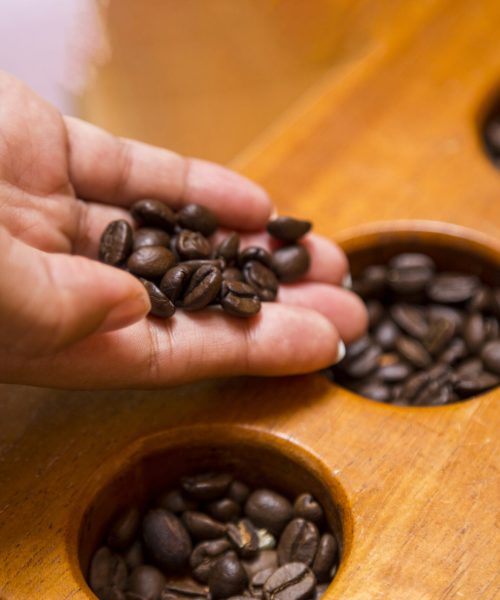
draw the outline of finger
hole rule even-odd
[[[71,117],[66,117],[69,145],[69,166],[70,178],[78,197],[127,207],[136,200],[149,197],[163,200],[176,209],[187,203],[200,203],[214,211],[223,225],[249,230],[258,230],[264,227],[271,211],[271,203],[267,194],[261,187],[242,176],[221,166],[197,159],[188,159],[168,150],[131,140],[118,138],[90,124]]]
[[[85,258],[61,254],[50,254],[32,248],[13,238],[4,230],[0,230],[0,255],[2,259],[2,272],[9,275],[0,278],[0,346],[25,356],[49,354],[97,331],[107,331],[126,326],[145,316],[150,307],[149,299],[141,283],[127,273]]]
[[[318,283],[299,283],[290,285],[282,285],[279,290],[278,300],[283,303],[312,309],[322,314],[334,324],[343,342],[349,343],[362,336],[366,331],[368,323],[367,311],[364,304],[358,296],[351,292],[335,286]]]
[[[207,377],[244,374],[269,376],[304,373],[321,369],[337,361],[340,337],[333,325],[319,313],[305,308],[267,303],[255,318],[245,320],[225,316],[217,309],[188,314],[180,312],[168,321],[145,319],[128,328],[103,335],[95,335],[55,355],[31,361],[24,369],[11,357],[0,361],[0,371],[13,382],[29,376],[31,383],[42,385],[48,383],[67,388],[148,388],[177,384]]]

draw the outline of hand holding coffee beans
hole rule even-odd
[[[306,248],[297,243],[311,228],[311,223],[288,217],[279,217],[268,224],[267,231],[283,245],[270,255],[264,248],[253,246],[241,251],[239,235],[232,232],[215,247],[207,239],[216,232],[218,225],[216,216],[207,208],[196,204],[188,204],[176,213],[159,200],[140,200],[131,206],[130,212],[140,227],[135,232],[126,220],[112,221],[102,234],[99,255],[102,262],[126,269],[142,281],[150,297],[152,315],[161,318],[172,317],[177,307],[190,311],[200,310],[214,304],[219,304],[226,313],[238,317],[252,317],[260,311],[261,301],[272,301],[276,299],[279,281],[292,282],[302,277],[309,268],[310,258]]]
[[[439,272],[433,260],[428,255],[417,253],[398,254],[387,265],[377,265],[366,268],[354,282],[353,287],[365,300],[369,315],[369,334],[348,346],[345,359],[328,372],[333,380],[362,395],[382,402],[415,406],[442,405],[464,400],[500,385],[500,288],[493,288],[481,282],[477,276],[451,272]]]
[[[276,491],[266,488],[254,489],[224,472],[210,472],[182,478],[178,487],[162,492],[142,515],[136,506],[118,513],[109,528],[104,543],[92,556],[88,578],[89,584],[100,600],[205,600],[254,598],[260,600],[319,600],[337,571],[339,556],[337,539],[329,529],[322,507],[310,493],[304,493],[296,497],[294,502]]]

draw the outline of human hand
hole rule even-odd
[[[126,208],[139,198],[158,198],[176,209],[188,202],[202,203],[216,213],[222,226],[241,232],[243,245],[268,245],[269,239],[263,230],[273,207],[262,188],[225,168],[134,141],[120,139],[75,118],[65,118],[16,79],[0,71],[0,381],[71,388],[151,387],[171,385],[205,377],[242,374],[277,375],[301,373],[320,369],[336,361],[341,337],[347,343],[364,332],[367,314],[359,298],[338,286],[348,271],[347,259],[337,246],[314,233],[303,239],[311,254],[311,268],[303,282],[280,286],[279,303],[265,303],[259,315],[244,321],[209,310],[188,314],[181,311],[168,321],[147,317],[150,302],[142,284],[130,274],[95,261],[100,235],[111,220],[130,217]]]

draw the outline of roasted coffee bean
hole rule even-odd
[[[99,259],[104,263],[115,266],[119,265],[125,261],[132,251],[133,243],[133,234],[132,229],[128,222],[124,220],[115,220],[108,224],[101,237],[99,249]]]
[[[338,548],[337,542],[334,536],[329,533],[324,533],[319,540],[317,551],[311,567],[315,575],[318,582],[325,582],[330,580],[330,572],[332,568],[336,563]]]
[[[215,252],[215,256],[222,258],[229,264],[233,263],[238,257],[240,242],[240,237],[237,233],[233,232],[228,235],[218,246]]]
[[[242,564],[249,578],[250,578],[256,573],[263,570],[271,568],[276,571],[278,567],[278,558],[276,550],[262,550],[255,558],[248,560],[243,560]]]
[[[181,568],[186,564],[192,549],[191,541],[188,533],[180,519],[170,512],[162,509],[153,509],[148,512],[143,520],[142,529],[142,534],[145,547],[149,554],[157,565],[163,569],[170,571]]]
[[[139,228],[134,234],[133,247],[134,251],[140,248],[150,246],[160,246],[169,247],[170,239],[170,235],[161,229],[149,228]]]
[[[374,265],[368,267],[364,270],[360,279],[354,279],[353,284],[353,291],[360,294],[365,298],[377,297],[381,295],[386,287],[388,272],[387,267],[380,265]]]
[[[212,502],[207,505],[207,511],[213,518],[222,522],[226,522],[234,520],[240,515],[241,507],[237,502],[229,498],[224,498]]]
[[[202,309],[209,305],[217,296],[220,290],[222,282],[222,277],[219,269],[210,265],[204,265],[195,271],[192,276],[182,299],[182,306],[184,310],[193,311]]]
[[[200,543],[194,548],[189,561],[192,572],[195,579],[202,583],[208,583],[209,575],[215,560],[232,548],[231,543],[225,538]]]
[[[404,269],[425,268],[433,271],[437,268],[432,258],[425,254],[421,253],[402,253],[393,257],[389,262],[389,268],[398,269]]]
[[[429,375],[425,372],[420,371],[420,372],[414,374],[407,379],[402,388],[400,394],[401,397],[410,400],[414,399],[424,388],[429,382]]]
[[[238,281],[243,282],[243,275],[240,269],[239,269],[235,267],[229,267],[225,269],[224,269],[222,273],[222,277],[224,281]]]
[[[372,339],[367,335],[365,335],[348,345],[346,349],[346,356],[345,358],[346,362],[350,361],[361,355],[363,353],[372,345]]]
[[[462,338],[454,338],[443,352],[439,357],[439,362],[445,363],[451,365],[464,358],[467,356],[467,348],[465,343]]]
[[[238,503],[243,504],[247,499],[250,494],[250,489],[248,485],[241,481],[237,480],[233,480],[230,484],[228,490],[228,497]]]
[[[127,268],[135,275],[148,279],[159,279],[175,264],[176,260],[171,251],[162,246],[147,246],[138,249],[131,254],[127,261]]]
[[[175,312],[175,306],[165,294],[153,283],[145,279],[140,279],[146,289],[151,303],[151,307],[150,314],[159,318],[170,318]]]
[[[225,260],[221,258],[217,258],[215,259],[199,259],[185,260],[182,264],[193,269],[193,271],[203,266],[209,265],[217,268],[222,271],[226,265]]]
[[[177,214],[177,222],[182,228],[202,233],[205,236],[209,236],[213,234],[217,228],[218,224],[216,216],[206,207],[196,204],[189,204],[180,209],[180,210]]]
[[[400,333],[398,328],[391,319],[385,319],[377,326],[374,332],[374,339],[377,344],[385,351],[393,350],[395,347],[395,343],[396,339]]]
[[[247,261],[243,267],[243,275],[245,282],[253,288],[261,300],[266,301],[273,301],[276,297],[279,283],[274,273],[268,268],[258,261],[250,260],[252,261]]]
[[[234,552],[228,552],[214,562],[209,578],[208,584],[211,597],[215,599],[220,598],[227,598],[234,595],[241,594],[247,584],[247,575],[236,555]]]
[[[496,374],[500,374],[500,340],[496,340],[486,343],[481,352],[481,359],[486,369]]]
[[[203,259],[209,258],[211,251],[210,243],[201,233],[184,229],[176,236],[175,243],[175,249],[178,255],[182,260]]]
[[[458,379],[453,388],[460,397],[467,397],[484,392],[497,386],[500,384],[500,377],[491,373],[484,372],[477,374],[464,377]]]
[[[440,273],[434,277],[427,287],[427,293],[430,299],[435,302],[456,304],[465,302],[471,299],[480,287],[480,282],[478,278],[474,276],[454,273]]]
[[[150,199],[145,199],[136,202],[131,206],[130,210],[133,217],[142,225],[162,229],[170,233],[174,231],[176,220],[174,212],[164,203],[158,200]]]
[[[259,312],[261,307],[261,302],[254,288],[245,283],[237,281],[223,281],[221,288],[221,305],[224,311],[233,316],[240,317],[249,317],[253,316]]]
[[[493,300],[492,296],[492,292],[489,288],[485,286],[481,286],[467,304],[467,310],[472,313],[488,311],[492,304]]]
[[[184,294],[190,282],[194,269],[184,263],[182,263],[170,268],[163,277],[160,283],[160,289],[174,304],[180,300]]]
[[[402,357],[417,368],[425,368],[431,365],[432,361],[432,358],[422,344],[416,340],[404,336],[400,336],[396,341],[396,349]]]
[[[474,313],[469,316],[465,322],[463,332],[464,340],[470,353],[477,353],[481,348],[486,340],[485,323],[480,313]]]
[[[250,558],[256,555],[259,549],[259,539],[257,533],[257,531],[250,520],[245,518],[240,520],[237,524],[229,523],[227,526],[227,536],[235,548],[239,556],[243,558]]]
[[[415,294],[423,291],[434,273],[435,265],[430,257],[417,253],[405,253],[395,256],[389,263],[389,270],[387,278],[388,284],[391,289],[398,294],[407,295]]]
[[[377,300],[370,300],[366,302],[366,308],[368,313],[369,327],[372,329],[380,323],[384,317],[385,312],[382,304]]]
[[[310,566],[314,559],[318,547],[319,539],[319,531],[315,524],[302,518],[296,518],[289,522],[283,531],[277,548],[279,564],[282,565],[292,562],[301,562]]]
[[[125,562],[123,558],[117,554],[112,553],[108,547],[103,546],[95,553],[91,561],[89,572],[89,584],[92,590],[97,593],[106,588],[110,588],[115,587],[121,590],[125,588],[127,576],[127,570]]]
[[[455,374],[458,378],[462,378],[479,374],[483,370],[483,366],[482,361],[478,358],[470,358],[465,360],[456,367]]]
[[[162,593],[161,600],[166,600],[168,594],[171,599],[172,595],[177,600],[185,600],[192,599],[203,600],[208,598],[208,588],[188,576],[179,575],[181,576],[169,576]]]
[[[244,511],[256,526],[265,528],[275,535],[279,535],[287,523],[293,516],[293,509],[291,503],[283,496],[274,491],[267,489],[256,489],[248,498],[245,504]]]
[[[266,267],[271,268],[272,266],[272,255],[263,248],[255,246],[250,246],[244,250],[239,252],[238,259],[238,267],[243,268],[246,263],[250,261],[256,261],[260,263]]]
[[[264,586],[264,597],[268,600],[304,600],[311,597],[314,591],[316,583],[316,579],[311,569],[305,564],[298,562],[294,562],[285,565],[280,568],[268,578]]]
[[[287,242],[295,242],[309,232],[312,226],[311,222],[283,216],[284,217],[278,217],[268,223],[267,230],[274,238]]]
[[[263,598],[263,589],[264,585],[269,577],[274,573],[276,569],[272,568],[268,568],[258,572],[251,578],[249,586],[251,594],[255,598]]]
[[[452,322],[455,328],[456,334],[462,331],[465,319],[465,315],[461,310],[441,305],[432,305],[432,304],[427,307],[427,315],[431,323],[441,319],[444,319]]]
[[[128,549],[123,555],[123,557],[127,566],[130,571],[140,565],[144,563],[144,552],[142,544],[140,540],[136,540]]]
[[[220,538],[226,534],[226,526],[202,512],[187,511],[182,514],[182,520],[186,528],[193,538],[199,540],[208,540]]]
[[[485,334],[487,341],[497,340],[500,336],[500,324],[499,320],[493,317],[486,317],[484,320]]]
[[[403,331],[416,338],[422,340],[427,336],[429,330],[429,326],[422,310],[407,304],[396,304],[391,307],[390,312],[391,316],[394,321]]]
[[[164,575],[155,567],[147,565],[141,565],[134,569],[130,575],[128,581],[128,591],[133,593],[142,600],[159,600],[162,591],[166,582]]]
[[[232,481],[232,477],[226,473],[210,472],[188,477],[181,478],[181,485],[184,492],[190,497],[199,501],[210,501],[218,499],[224,496],[228,488]]]
[[[310,264],[310,257],[308,252],[304,246],[300,245],[290,245],[279,249],[273,252],[272,259],[272,267],[279,280],[285,282],[292,282],[302,277],[308,271]]]
[[[452,339],[456,331],[456,327],[452,320],[441,318],[431,322],[427,333],[423,340],[424,347],[428,350],[428,352],[435,356],[442,352]]]
[[[310,493],[303,493],[298,496],[295,501],[293,507],[295,517],[299,517],[317,523],[323,518],[323,511],[320,505]]]
[[[109,547],[115,550],[123,550],[129,547],[132,543],[137,534],[140,523],[140,517],[139,510],[135,507],[130,507],[117,515],[114,519],[108,534],[107,542]]]
[[[413,368],[406,363],[402,362],[396,362],[398,363],[391,364],[384,366],[380,367],[375,373],[375,377],[385,383],[399,383],[404,381],[413,372]]]
[[[156,502],[157,506],[173,513],[182,513],[186,511],[195,511],[197,508],[197,503],[191,500],[184,498],[180,489],[175,489],[163,493],[158,496]]]
[[[363,396],[369,398],[383,402],[389,402],[392,395],[391,390],[389,386],[379,382],[375,381],[370,381],[365,383],[364,383],[355,388],[358,393]]]
[[[127,596],[124,591],[120,589],[115,586],[109,586],[100,590],[98,596],[99,600],[128,600]]]
[[[351,361],[347,362],[343,368],[348,375],[353,378],[358,379],[365,377],[374,371],[379,365],[379,359],[382,353],[381,348],[375,345],[372,345],[360,355]]]

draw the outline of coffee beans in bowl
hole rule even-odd
[[[322,507],[310,493],[305,492],[292,499],[269,487],[253,487],[223,472],[208,472],[182,478],[177,485],[160,493],[144,511],[132,506],[116,514],[91,560],[87,578],[90,586],[100,600],[213,600],[229,598],[255,598],[261,600],[318,600],[335,574],[340,560],[337,539],[329,527]]]
[[[342,362],[326,371],[330,378],[341,385],[366,397],[383,402],[406,406],[438,406],[466,400],[500,385],[500,289],[486,284],[476,275],[457,272],[439,271],[433,259],[424,253],[403,253],[395,256],[386,264],[369,266],[353,281],[353,288],[365,301],[369,316],[369,333],[350,345]]]
[[[240,250],[240,237],[234,231],[216,245],[211,240],[218,227],[217,217],[208,209],[196,204],[187,204],[176,213],[161,201],[146,198],[133,204],[129,210],[137,226],[135,230],[125,219],[110,222],[101,236],[99,258],[104,263],[127,270],[144,284],[151,301],[151,315],[161,318],[171,318],[178,307],[191,312],[216,305],[230,315],[237,317],[252,317],[260,311],[261,302],[276,300],[280,282],[291,282],[301,278],[309,268],[310,259],[307,249],[298,242],[311,228],[311,223],[289,217],[278,217],[268,223],[267,230],[278,246],[272,254],[257,246]]]

